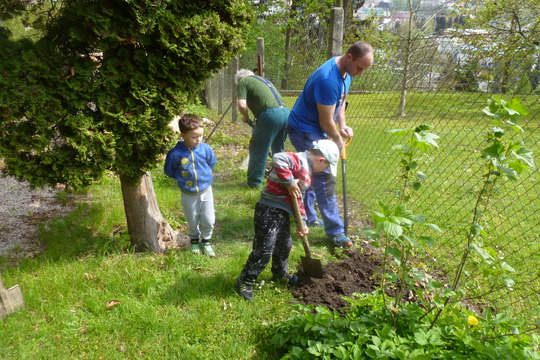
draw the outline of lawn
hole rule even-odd
[[[401,128],[412,128],[425,123],[434,125],[432,132],[440,136],[438,140],[439,148],[431,151],[419,161],[418,169],[428,176],[424,186],[412,196],[410,207],[414,212],[427,215],[429,221],[438,224],[444,231],[440,234],[427,234],[436,236],[437,244],[428,251],[425,261],[429,267],[451,277],[464,246],[466,224],[470,222],[475,201],[475,192],[481,186],[485,172],[479,150],[484,147],[484,134],[490,126],[489,119],[481,110],[486,106],[487,94],[411,94],[408,99],[409,108],[407,117],[395,117],[395,113],[399,102],[399,94],[378,94],[355,95],[349,96],[348,123],[354,127],[356,135],[347,152],[348,196],[359,203],[373,208],[378,200],[389,203],[400,186],[398,165],[400,156],[392,147],[397,144],[406,144],[405,138],[389,135],[386,130]],[[490,297],[497,299],[499,306],[516,306],[519,312],[538,308],[540,301],[536,295],[540,290],[537,255],[539,250],[540,201],[539,170],[535,168],[518,182],[507,181],[499,183],[498,196],[491,199],[491,205],[484,217],[487,233],[483,238],[484,246],[492,248],[498,256],[516,270],[516,289],[501,289]],[[522,139],[537,159],[540,152],[540,102],[537,96],[519,97],[531,111],[520,125],[525,129]],[[472,266],[467,274],[469,281],[476,282],[481,275]]]
[[[7,317],[0,328],[0,358],[17,359],[271,359],[276,357],[268,345],[268,328],[293,315],[292,296],[284,285],[270,283],[270,271],[262,273],[254,302],[247,303],[234,292],[234,283],[251,249],[253,207],[260,192],[244,187],[245,173],[238,166],[247,155],[248,126],[226,123],[226,131],[219,130],[209,142],[219,152],[214,189],[217,219],[214,244],[218,258],[212,259],[177,249],[162,255],[133,252],[124,233],[112,233],[125,225],[119,184],[116,178],[108,177],[82,195],[77,210],[40,228],[40,238],[46,245],[46,251],[35,258],[24,260],[16,266],[3,267],[1,276],[6,287],[20,284],[27,308]],[[356,135],[348,149],[347,164],[348,194],[354,207],[361,208],[356,215],[365,217],[378,200],[389,201],[397,187],[397,154],[390,149],[404,139],[384,133],[389,129],[411,127],[424,123],[434,124],[433,132],[439,135],[440,148],[431,152],[420,164],[420,169],[428,176],[425,186],[412,198],[411,207],[418,213],[424,213],[444,230],[429,253],[428,269],[451,270],[462,243],[462,228],[454,225],[468,221],[473,199],[471,191],[480,183],[476,149],[480,148],[486,121],[480,110],[484,105],[485,96],[469,99],[454,95],[419,95],[410,97],[413,109],[405,119],[392,116],[399,100],[396,94],[351,95],[348,117]],[[494,211],[489,213],[489,235],[484,241],[493,245],[522,278],[515,284],[521,299],[510,289],[495,294],[500,307],[512,305],[516,312],[538,309],[538,291],[537,268],[539,209],[538,169],[521,182],[502,186]],[[162,213],[176,227],[185,228],[177,186],[157,168],[153,172],[154,185]],[[529,136],[525,141],[537,154],[539,150],[538,104],[530,99],[532,111],[525,127]],[[325,245],[323,232],[315,229],[310,235],[314,253],[325,262],[337,260]],[[289,265],[293,272],[299,264],[303,249],[296,238]],[[472,267],[468,280],[477,279]],[[360,229],[351,229],[351,234],[357,236]],[[286,98],[291,105],[294,99]]]
[[[40,229],[40,236],[47,250],[33,259],[25,259],[16,266],[2,267],[2,278],[6,288],[19,283],[27,308],[7,317],[0,328],[0,359],[271,359],[276,357],[268,346],[268,327],[288,318],[294,311],[290,304],[294,299],[285,285],[270,283],[271,274],[268,269],[261,275],[254,301],[248,303],[235,293],[234,284],[251,250],[253,209],[260,191],[244,187],[245,173],[237,168],[247,153],[245,146],[247,126],[226,124],[234,137],[221,134],[212,139],[219,152],[214,189],[217,219],[214,243],[217,259],[193,255],[183,250],[174,250],[163,255],[133,252],[124,232],[113,235],[114,231],[125,226],[119,182],[115,177],[108,177],[81,196],[77,209],[64,218],[55,220]],[[160,167],[153,171],[154,185],[162,213],[175,226],[185,229],[179,198],[179,191],[174,181],[164,176]],[[313,251],[326,262],[337,260],[327,250],[323,241],[324,235],[321,231],[312,231]],[[296,271],[303,249],[297,238],[290,262],[291,271]],[[119,302],[113,306],[106,306],[112,300]],[[64,193],[63,198],[73,197]]]

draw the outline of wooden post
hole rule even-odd
[[[223,113],[223,99],[224,93],[223,95],[224,75],[224,69],[221,69],[218,76],[218,113],[221,114]]]
[[[237,95],[236,84],[234,80],[234,78],[236,74],[239,69],[239,59],[235,57],[232,61],[231,66],[231,74],[232,72],[231,80],[232,78],[231,85],[231,91],[232,97],[231,95],[232,111],[232,122],[236,124],[238,117],[238,110],[235,102]]]
[[[24,307],[24,303],[21,291],[18,285],[15,285],[9,289],[5,289],[3,285],[1,278],[0,281],[0,318],[4,318],[8,315]]]
[[[265,77],[264,64],[264,38],[258,36],[257,41],[257,63],[258,75],[264,77]]]
[[[340,56],[342,52],[343,30],[344,12],[343,8],[335,7],[331,9],[331,21],[329,35],[330,36],[329,41],[327,55],[327,59],[331,58],[335,56]]]

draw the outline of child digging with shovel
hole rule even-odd
[[[303,193],[311,185],[312,173],[322,172],[329,168],[335,177],[337,170],[337,165],[340,154],[337,146],[333,141],[324,139],[313,142],[312,148],[307,151],[299,153],[282,152],[274,155],[272,159],[273,167],[268,176],[267,185],[262,191],[261,196],[255,207],[254,216],[254,225],[255,233],[252,250],[242,271],[236,282],[236,291],[246,300],[250,302],[253,298],[252,288],[258,277],[272,259],[271,271],[273,275],[272,281],[286,280],[290,285],[296,284],[299,278],[288,273],[288,259],[292,246],[290,227],[290,217],[295,215],[292,205],[292,199],[298,199],[304,224],[297,231],[298,235],[302,236],[308,232],[302,198]]]

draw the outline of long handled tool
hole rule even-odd
[[[342,166],[343,189],[343,199],[344,221],[344,230],[346,236],[348,232],[348,209],[347,192],[346,169],[346,150],[347,146],[351,143],[352,137],[350,137],[346,143],[341,154]]]
[[[323,270],[321,261],[317,259],[312,259],[308,241],[307,234],[302,235],[303,244],[306,256],[301,256],[301,261],[303,270],[306,275],[317,278],[323,278]],[[303,230],[303,223],[298,203],[298,200],[296,196],[292,195],[292,201],[297,227]]]
[[[236,99],[238,99],[235,97],[228,106],[223,114],[212,130],[204,140],[206,143],[209,141],[215,131],[222,121],[231,107],[232,107],[233,103],[236,103]]]

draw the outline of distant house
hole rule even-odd
[[[409,11],[396,11],[392,16],[392,21],[394,24],[398,23],[402,23],[410,21],[409,20],[411,15]]]

